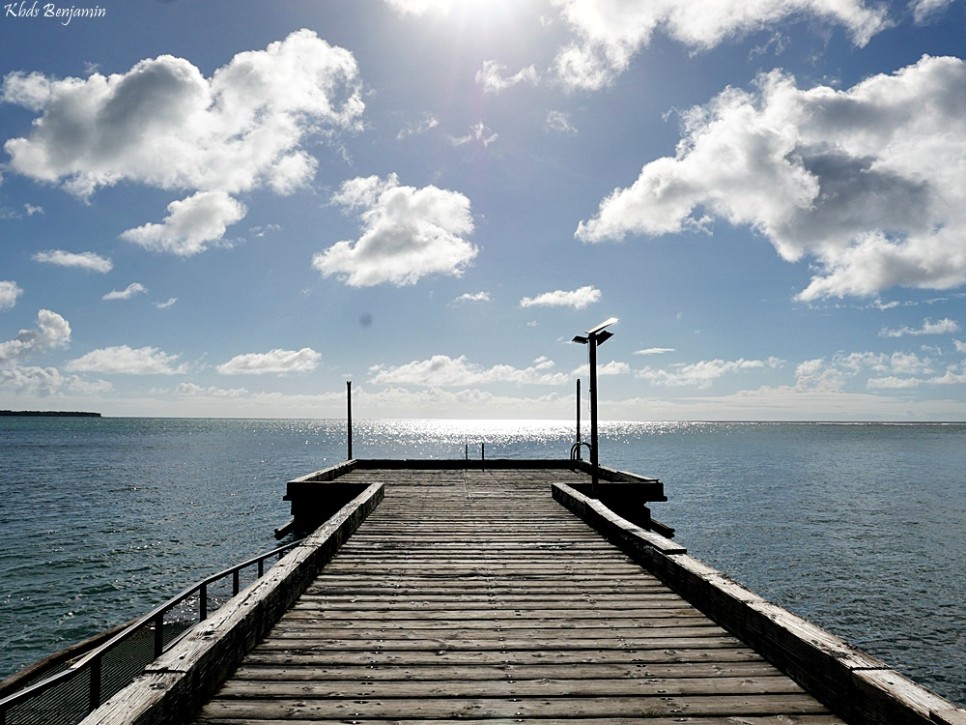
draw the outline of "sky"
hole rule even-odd
[[[588,348],[571,339],[613,316],[612,337],[597,349],[601,420],[966,420],[966,64],[963,59],[966,4],[961,0],[689,0],[103,0],[97,5],[25,1],[0,5],[0,410],[92,410],[109,416],[343,417],[348,380],[356,418],[572,419],[578,378],[587,410]]]

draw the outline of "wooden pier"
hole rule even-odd
[[[288,496],[302,524],[323,509],[328,520],[278,565],[150,666],[140,678],[89,716],[85,723],[193,723],[197,725],[305,725],[312,723],[578,722],[587,725],[641,722],[674,723],[966,723],[966,713],[815,626],[765,601],[694,559],[674,541],[628,521],[585,494],[590,476],[562,465],[539,467],[518,462],[459,468],[440,464],[349,465],[290,482]],[[659,481],[624,476],[624,494],[605,488],[599,493],[632,508],[627,515],[647,523],[637,507],[664,497]],[[325,505],[326,491],[341,504],[331,517]]]

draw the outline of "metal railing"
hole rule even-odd
[[[0,700],[0,725],[74,725],[126,685],[152,661],[157,658],[193,626],[195,617],[189,614],[193,609],[199,623],[208,617],[210,604],[219,597],[211,595],[212,585],[231,578],[231,596],[237,595],[241,588],[241,572],[250,568],[258,570],[252,581],[264,576],[266,561],[276,556],[279,561],[285,553],[299,544],[299,540],[242,562],[198,582],[136,620],[113,637],[84,654],[60,671],[39,680]]]

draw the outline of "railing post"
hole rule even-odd
[[[154,634],[154,658],[160,657],[163,652],[164,641],[163,637],[164,617],[164,613],[162,612],[155,617],[154,625],[155,629]]]
[[[89,705],[88,714],[99,707],[101,695],[101,656],[96,656],[91,660],[89,668]]]
[[[232,573],[233,595],[237,595],[239,591],[240,587],[240,570],[236,568]]]
[[[207,584],[203,583],[199,590],[199,621],[204,621],[207,617],[208,602],[207,601]]]

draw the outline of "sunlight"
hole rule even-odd
[[[470,19],[482,20],[498,15],[504,15],[524,4],[518,0],[388,0],[389,4],[401,12],[419,16],[432,14],[462,19]]]

